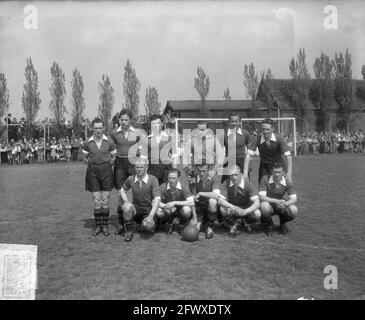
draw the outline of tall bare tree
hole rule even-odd
[[[198,78],[194,78],[194,87],[197,91],[201,99],[200,114],[202,117],[206,117],[209,115],[209,111],[206,105],[206,99],[209,93],[210,85],[210,80],[209,78],[204,71],[202,67],[198,66],[197,71]]]
[[[159,96],[156,88],[154,87],[148,87],[150,88],[146,89],[145,103],[145,107],[146,115],[149,117],[154,114],[160,114],[161,104],[159,101]]]
[[[7,88],[7,82],[4,74],[2,73],[0,73],[0,118],[1,120],[8,110],[9,106],[9,91]]]
[[[244,65],[244,72],[243,70],[244,78],[244,86],[246,87],[247,91],[246,96],[251,99],[252,103],[252,111],[255,107],[255,102],[257,90],[259,86],[258,75],[256,71],[253,63],[249,64],[251,65]]]
[[[318,125],[318,129],[328,131],[328,121],[329,117],[328,110],[333,100],[334,90],[334,68],[332,63],[329,57],[322,52],[321,51],[321,56],[315,59],[315,62],[313,66],[315,77],[315,79],[312,84],[309,95],[312,101],[316,107],[318,111],[317,112],[318,119],[317,120]]]
[[[26,81],[23,87],[22,102],[22,106],[28,126],[28,130],[33,126],[36,117],[39,111],[41,102],[40,95],[38,88],[38,77],[37,73],[34,68],[31,58],[27,59],[27,64],[25,70],[25,75]]]
[[[229,88],[228,86],[224,91],[224,93],[223,97],[225,101],[224,116],[227,117],[228,117],[230,112],[229,111],[228,105],[228,101],[232,100],[231,99]]]
[[[308,121],[307,105],[309,93],[310,79],[310,74],[308,70],[305,58],[306,58],[304,48],[300,48],[297,57],[296,61],[293,57],[289,66],[290,72],[292,79],[284,88],[284,91],[290,103],[295,109],[295,115],[298,121],[298,126],[300,131],[303,131],[305,121]]]
[[[106,128],[106,132],[110,131],[113,108],[115,100],[114,94],[114,90],[111,84],[109,77],[106,75],[102,75],[102,81],[98,83],[99,100],[100,100],[98,108],[98,116],[103,122]]]
[[[85,107],[84,92],[84,86],[81,74],[76,68],[73,72],[73,77],[71,82],[72,92],[71,102],[72,106],[72,126],[75,134],[78,138],[82,132],[82,123],[83,115]]]
[[[51,80],[50,92],[51,96],[51,100],[49,106],[49,108],[54,117],[56,129],[57,129],[58,133],[61,129],[61,125],[64,115],[67,111],[64,102],[66,96],[65,81],[65,75],[58,63],[54,62],[50,70],[52,79]]]
[[[343,124],[339,126],[346,126],[349,132],[353,103],[356,87],[353,81],[352,74],[352,60],[351,55],[347,48],[344,56],[343,53],[335,53],[335,58],[333,61],[334,71],[335,93],[335,99],[340,107],[340,111]]]
[[[125,102],[123,107],[131,111],[134,119],[138,118],[139,110],[139,104],[140,100],[139,95],[139,91],[141,86],[139,81],[136,75],[136,72],[129,60],[128,59],[126,65],[123,70],[125,70],[124,75],[123,90],[124,94]]]

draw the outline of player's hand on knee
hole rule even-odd
[[[150,230],[152,229],[154,225],[154,221],[152,217],[148,216],[143,220],[143,225],[146,230]]]

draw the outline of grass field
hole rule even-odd
[[[0,167],[0,243],[31,244],[38,246],[38,282],[37,299],[296,299],[300,297],[319,299],[365,299],[365,156],[324,155],[317,157],[298,157],[294,159],[294,179],[299,199],[299,217],[290,224],[292,232],[285,236],[277,234],[268,238],[264,233],[248,234],[244,232],[233,239],[220,229],[212,240],[206,240],[201,233],[199,241],[192,243],[183,242],[177,234],[167,236],[160,231],[148,240],[137,234],[131,243],[125,243],[121,237],[114,236],[114,227],[108,239],[101,235],[95,238],[91,236],[93,225],[91,196],[84,191],[84,175],[87,168],[82,164],[40,164],[4,167]],[[326,265],[335,265],[338,270],[338,290],[326,290],[322,284],[326,275],[322,272]],[[116,220],[116,196],[115,191],[112,195],[112,211],[111,224]],[[254,163],[255,177],[258,163]]]

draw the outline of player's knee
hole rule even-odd
[[[165,210],[164,210],[160,208],[158,208],[156,212],[156,217],[159,218],[163,218],[165,215]]]
[[[216,212],[217,210],[217,200],[213,199],[209,199],[208,206],[208,211],[212,212]]]
[[[252,217],[257,221],[259,221],[261,218],[261,211],[258,209],[257,209],[252,213]]]
[[[270,215],[272,213],[272,209],[271,205],[267,202],[261,202],[260,206],[260,210],[262,215],[263,216],[265,217]]]
[[[133,216],[134,209],[133,205],[130,203],[124,203],[122,206],[123,216],[124,220],[128,221],[132,220],[134,215]]]
[[[100,198],[94,198],[93,201],[94,205],[94,209],[100,209],[102,206],[102,202]]]
[[[231,209],[230,208],[226,208],[222,207],[220,209],[221,214],[223,219],[225,219],[231,216],[232,216],[233,213]]]
[[[101,200],[101,204],[103,208],[109,208],[109,199],[108,198],[104,198]]]
[[[293,205],[290,205],[287,209],[288,215],[292,218],[294,219],[297,215],[298,214],[298,210],[297,206]]]
[[[180,211],[180,213],[182,217],[182,218],[187,219],[189,219],[191,216],[191,207],[187,206],[183,206]]]

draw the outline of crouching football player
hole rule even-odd
[[[176,227],[178,232],[180,235],[183,227],[189,223],[192,224],[196,224],[197,222],[195,214],[192,209],[194,205],[194,198],[186,184],[179,180],[180,174],[178,169],[171,168],[168,172],[168,182],[161,185],[161,200],[157,215],[161,220],[167,224],[167,229],[166,233],[170,236],[173,232]]]
[[[229,169],[229,179],[226,179],[222,185],[222,191],[219,197],[218,202],[224,223],[230,227],[229,234],[230,236],[234,236],[238,234],[238,225],[241,220],[244,224],[247,231],[251,232],[250,224],[260,221],[261,213],[259,209],[260,205],[258,193],[249,180],[243,177],[242,169],[237,165],[235,165]]]
[[[156,212],[159,206],[161,195],[157,178],[155,176],[147,174],[148,163],[147,159],[138,158],[135,163],[135,172],[136,174],[127,178],[121,190],[121,196],[123,203],[122,208],[124,225],[125,227],[125,234],[124,241],[129,242],[132,240],[134,231],[134,222],[141,225],[142,231],[147,231],[154,232],[156,223]],[[126,192],[132,188],[133,203],[129,202]]]
[[[296,205],[297,201],[297,196],[292,183],[285,177],[284,166],[282,162],[277,162],[272,165],[271,175],[264,176],[261,181],[259,194],[261,202],[260,206],[262,215],[261,219],[266,234],[271,236],[273,231],[273,223],[272,216],[278,214],[280,222],[279,233],[286,234],[290,231],[286,224],[286,223],[292,220],[296,217],[298,210]]]
[[[91,138],[81,146],[84,157],[84,161],[88,164],[85,180],[86,191],[90,191],[92,194],[94,205],[94,216],[96,228],[95,229],[93,235],[96,236],[102,232],[105,236],[109,235],[108,227],[109,221],[109,202],[110,192],[114,187],[113,172],[112,165],[115,159],[116,149],[114,142],[103,134],[104,129],[102,120],[97,118],[92,122],[93,134]]]
[[[205,237],[210,240],[214,235],[214,231],[215,221],[217,220],[218,202],[218,197],[220,193],[221,183],[220,184],[221,177],[219,176],[210,177],[209,172],[210,168],[208,164],[201,164],[196,166],[198,173],[195,183],[190,184],[190,188],[195,195],[195,206],[192,210],[196,210],[196,214],[198,221],[198,229],[205,229]]]

